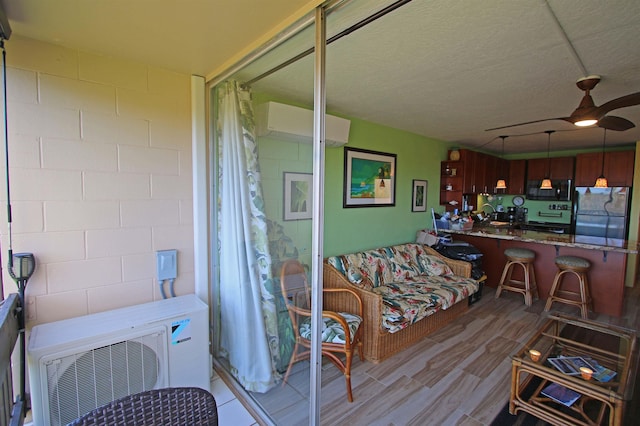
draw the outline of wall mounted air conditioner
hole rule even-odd
[[[302,108],[274,102],[267,102],[257,106],[256,117],[257,136],[263,136],[278,137],[288,140],[292,140],[308,142],[312,142],[313,138],[313,111]],[[348,143],[350,124],[350,120],[330,115],[326,115],[326,128],[325,137],[327,146],[338,147]]]
[[[191,387],[210,388],[210,363],[208,339],[208,306],[193,294],[144,304],[40,325],[33,327],[29,338],[28,355],[32,408],[34,425],[43,426],[64,425],[97,407],[129,394],[165,387]]]

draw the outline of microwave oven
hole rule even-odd
[[[572,181],[569,179],[556,180],[552,179],[552,189],[540,189],[541,180],[527,180],[526,198],[531,200],[564,201],[570,201],[572,196]]]

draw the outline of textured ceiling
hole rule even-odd
[[[574,83],[586,74],[601,74],[602,80],[592,93],[596,105],[623,95],[640,91],[640,51],[637,40],[640,29],[640,2],[636,0],[484,0],[415,0],[330,45],[327,52],[327,105],[330,112],[356,117],[438,139],[497,152],[501,150],[499,135],[507,134],[506,153],[545,151],[547,136],[542,133],[526,136],[516,135],[556,130],[551,139],[552,150],[602,146],[602,128],[579,129],[564,121],[553,121],[486,133],[487,128],[545,118],[568,116],[577,106],[583,94]],[[182,72],[209,75],[293,13],[310,6],[312,2],[288,0],[262,2],[250,1],[139,1],[25,0],[5,3],[14,33],[99,53],[139,60]],[[313,56],[309,56],[253,84],[252,88],[311,106],[313,82]],[[246,81],[313,45],[313,34],[311,28],[236,75]],[[386,0],[354,0],[328,16],[328,31],[330,36],[392,1]],[[624,132],[607,131],[607,145],[633,143],[640,140],[638,127]],[[640,126],[640,105],[612,111],[609,115],[624,117]],[[563,36],[562,29],[577,52],[577,60]]]

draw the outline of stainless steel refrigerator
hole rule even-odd
[[[624,187],[596,188],[590,187],[577,187],[575,193],[574,213],[573,218],[576,235],[581,235],[621,239],[627,239],[627,228],[630,203],[630,188]]]

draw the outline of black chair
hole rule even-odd
[[[68,426],[206,426],[218,426],[217,408],[215,400],[211,393],[202,388],[166,388],[147,391],[127,396],[95,409],[70,423]]]

